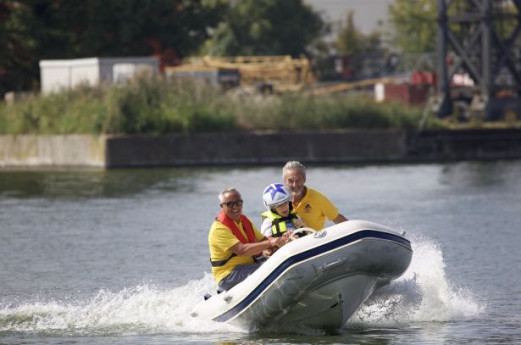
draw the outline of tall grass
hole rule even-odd
[[[172,133],[184,133],[239,130],[287,130],[365,128],[391,128],[402,129],[417,128],[421,117],[421,110],[405,108],[397,104],[380,105],[364,97],[331,96],[326,98],[310,97],[305,94],[291,94],[279,96],[253,96],[231,97],[208,85],[192,81],[163,78],[155,78],[140,76],[123,85],[111,86],[104,85],[96,87],[81,86],[72,90],[36,97],[10,105],[0,104],[0,134],[145,134],[156,135]],[[432,120],[427,126],[438,126]]]
[[[258,100],[249,102],[245,102],[235,107],[234,113],[241,127],[251,129],[285,129],[289,130],[310,129],[383,129],[387,128],[404,129],[410,129],[417,128],[422,115],[422,110],[418,108],[408,108],[396,103],[379,104],[364,96],[330,96],[326,98],[320,97],[309,97],[304,94],[298,95],[287,95],[262,101]],[[429,126],[437,126],[433,118],[429,123]]]

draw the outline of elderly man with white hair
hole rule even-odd
[[[337,224],[348,220],[345,216],[339,213],[338,209],[329,199],[319,192],[306,186],[306,169],[304,165],[297,161],[288,161],[282,169],[282,176],[284,184],[289,188],[292,194],[292,204],[295,211],[307,226],[317,230],[324,229],[326,218]]]

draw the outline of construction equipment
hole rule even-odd
[[[183,66],[171,67],[165,67],[165,75],[169,77],[182,78],[190,78],[190,79],[202,81],[214,86],[219,86],[224,90],[239,86],[240,80],[240,72],[236,69],[215,68],[213,67],[203,66],[181,65]]]
[[[336,83],[328,85],[317,86],[313,88],[310,92],[311,95],[318,96],[326,95],[348,91],[361,88],[373,86],[377,84],[387,84],[392,82],[393,78],[374,78],[372,79],[367,79],[356,81],[340,83]]]
[[[214,57],[208,56],[191,58],[187,60],[180,67],[169,67],[165,70],[172,71],[178,69],[204,70],[211,69],[238,70],[240,74],[240,86],[253,86],[266,89],[277,92],[292,91],[296,91],[307,85],[311,84],[314,80],[311,69],[311,63],[306,57],[294,58],[288,55],[283,56],[246,56],[224,57]]]

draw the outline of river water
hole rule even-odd
[[[223,324],[191,318],[189,314],[205,293],[215,290],[208,261],[207,231],[218,210],[217,192],[226,187],[235,186],[242,192],[245,201],[244,212],[260,226],[261,192],[267,184],[280,181],[281,167],[242,168],[238,167],[116,170],[0,170],[0,344],[382,344],[521,344],[521,296],[520,277],[521,257],[518,247],[521,242],[521,160],[440,164],[398,165],[314,166],[308,167],[308,185],[322,191],[351,219],[366,219],[406,232],[413,245],[414,254],[410,268],[401,278],[378,291],[360,308],[338,335],[326,335],[311,329],[298,333],[253,333]]]

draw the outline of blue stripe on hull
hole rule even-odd
[[[392,234],[384,232],[372,230],[362,230],[312,249],[296,255],[289,258],[282,263],[242,301],[228,311],[220,315],[214,319],[215,321],[224,322],[232,318],[253,302],[262,292],[290,266],[313,257],[327,252],[364,238],[374,238],[383,239],[396,242],[406,247],[410,248],[410,241],[402,237]]]

